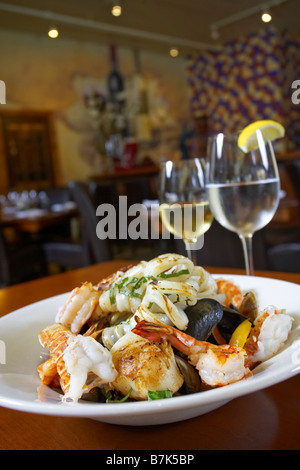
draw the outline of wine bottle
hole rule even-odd
[[[149,111],[148,101],[147,86],[146,82],[141,70],[139,51],[135,50],[134,52],[135,66],[135,71],[134,84],[135,88],[136,110],[137,108],[135,123],[135,130],[136,136],[139,141],[149,141],[151,138],[151,131]]]
[[[116,52],[116,48],[114,45],[110,45],[110,53],[111,71],[108,77],[108,88],[111,102],[116,103],[119,101],[119,96],[124,90],[124,82],[122,77],[120,73],[119,74]]]
[[[127,136],[128,132],[127,125],[128,127],[126,107],[125,90],[123,78],[118,69],[118,65],[116,52],[116,48],[113,44],[110,47],[111,71],[108,77],[108,88],[110,97],[111,107],[113,118],[112,122],[113,134],[120,134],[123,138]]]

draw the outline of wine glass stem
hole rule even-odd
[[[188,258],[193,262],[196,267],[197,263],[196,250],[192,250],[191,247],[191,243],[185,240],[184,239],[185,246],[187,253]]]
[[[246,235],[239,235],[240,238],[242,243],[245,262],[246,272],[247,275],[254,275],[253,255],[252,248],[252,234],[248,234]]]

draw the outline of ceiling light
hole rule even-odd
[[[48,36],[53,39],[57,38],[59,36],[59,32],[56,27],[51,27],[48,32]]]
[[[122,13],[122,8],[120,2],[114,2],[112,8],[111,12],[113,16],[120,16]]]
[[[172,47],[169,52],[171,57],[177,57],[179,54],[179,52],[177,48],[176,47]]]
[[[269,11],[264,11],[262,14],[261,18],[263,22],[267,23],[271,21],[272,19],[272,17]]]

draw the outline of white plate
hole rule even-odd
[[[59,395],[43,385],[41,389],[36,367],[41,362],[40,356],[44,352],[38,341],[38,334],[41,329],[53,323],[57,309],[64,301],[68,294],[59,295],[25,307],[5,316],[0,319],[0,362],[7,362],[0,365],[0,406],[22,411],[47,415],[90,418],[114,424],[129,425],[151,425],[169,423],[184,420],[201,415],[221,406],[237,397],[257,391],[292,377],[300,372],[300,340],[299,336],[300,324],[300,285],[266,278],[255,277],[218,275],[214,277],[228,278],[237,283],[245,291],[252,289],[256,291],[260,307],[264,308],[270,305],[275,305],[279,308],[285,308],[294,319],[292,331],[287,342],[278,354],[255,369],[253,376],[237,383],[196,394],[152,401],[113,404],[89,403],[65,404],[61,403]]]

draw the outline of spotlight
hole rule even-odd
[[[272,19],[272,17],[269,11],[264,11],[261,16],[262,21],[266,23],[270,22]]]
[[[179,54],[179,52],[177,48],[176,47],[172,47],[169,52],[171,57],[177,57]]]
[[[120,16],[122,13],[122,8],[120,2],[116,2],[118,1],[114,2],[112,8],[111,12],[113,16]]]
[[[57,38],[59,36],[59,32],[56,27],[51,27],[48,32],[48,36],[53,39]]]

